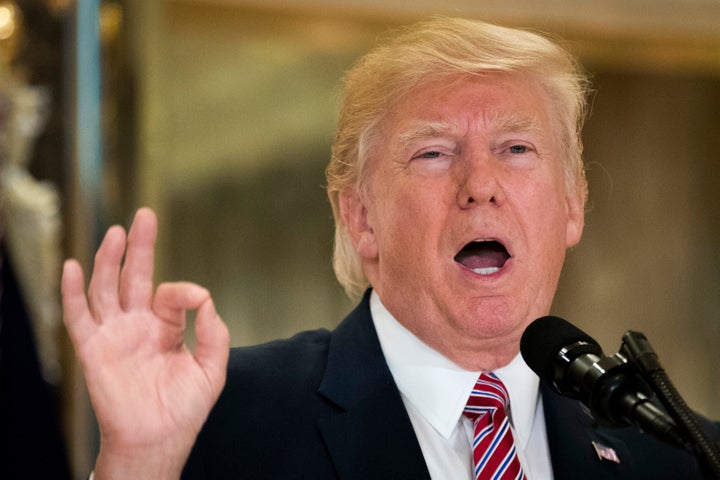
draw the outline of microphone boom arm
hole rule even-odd
[[[703,470],[715,478],[720,479],[720,448],[717,443],[713,441],[699,423],[696,415],[689,407],[674,386],[659,361],[657,355],[645,335],[639,332],[629,331],[622,337],[621,354],[634,364],[642,376],[650,385],[670,416],[674,419],[688,441]]]

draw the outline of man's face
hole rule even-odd
[[[531,321],[548,313],[567,249],[579,241],[583,224],[583,196],[578,192],[566,191],[560,149],[551,118],[551,107],[544,90],[535,82],[526,78],[495,75],[488,77],[463,77],[454,82],[430,83],[415,89],[395,107],[384,124],[383,137],[370,157],[367,194],[345,193],[342,205],[353,241],[363,260],[366,275],[389,311],[420,339],[467,369],[495,368],[509,361],[517,353],[520,335]]]

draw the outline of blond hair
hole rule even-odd
[[[503,27],[479,21],[443,17],[421,22],[398,30],[359,60],[344,78],[344,99],[330,161],[326,171],[328,193],[335,221],[335,236],[333,265],[337,278],[350,297],[357,298],[368,286],[359,255],[355,250],[340,211],[339,200],[341,192],[351,189],[362,190],[367,178],[367,159],[380,137],[380,124],[398,101],[420,83],[464,74],[483,75],[502,73],[529,75],[538,81],[547,93],[554,110],[554,119],[563,154],[565,178],[568,188],[580,188],[586,196],[586,187],[580,133],[585,116],[587,80],[573,56],[547,38],[531,32]]]

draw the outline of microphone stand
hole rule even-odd
[[[633,363],[657,395],[660,401],[687,439],[704,472],[713,476],[713,478],[720,479],[720,447],[707,433],[700,424],[695,413],[691,410],[677,391],[659,362],[658,357],[644,334],[632,331],[628,331],[623,337],[620,352],[628,361]]]

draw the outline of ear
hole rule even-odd
[[[360,256],[366,259],[372,259],[377,258],[378,252],[376,239],[374,231],[368,220],[368,210],[359,192],[355,189],[351,189],[339,193],[340,212],[355,249]]]
[[[584,220],[586,197],[586,189],[584,184],[568,192],[566,199],[567,220],[566,231],[566,248],[570,248],[574,246],[580,241],[584,226]]]

